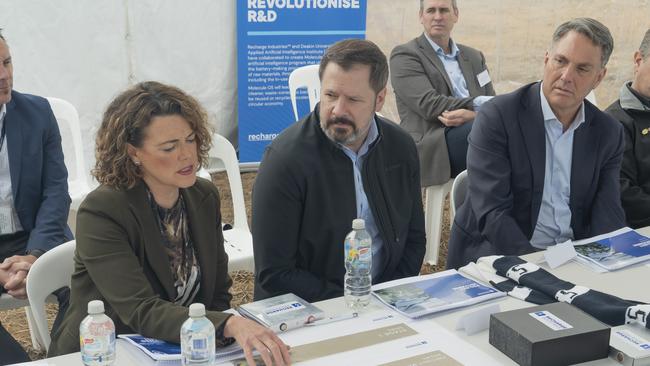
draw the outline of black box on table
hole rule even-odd
[[[490,318],[489,335],[489,343],[495,347],[519,364],[526,366],[557,365],[567,365],[599,359],[608,357],[610,334],[610,328],[605,324],[599,321],[570,304],[560,302],[492,314]]]

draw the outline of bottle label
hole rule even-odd
[[[372,260],[372,252],[370,246],[364,246],[359,248],[351,243],[351,240],[345,240],[345,260],[350,263],[359,263],[357,262],[366,263],[370,263]]]

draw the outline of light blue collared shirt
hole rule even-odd
[[[425,36],[433,48],[439,58],[443,64],[452,85],[452,95],[457,98],[466,98],[470,97],[466,81],[461,69],[458,61],[459,49],[453,40],[450,39],[450,54],[445,54],[444,49],[430,39],[428,35],[425,32]],[[492,98],[492,96],[478,96],[473,99],[473,107],[475,111],[478,111],[482,104]]]
[[[563,132],[563,125],[556,117],[543,93],[542,85],[540,85],[540,96],[545,128],[546,154],[543,195],[537,223],[530,242],[534,247],[542,249],[573,238],[573,232],[570,225],[572,215],[569,207],[572,158],[574,133],[577,128],[585,121],[584,102],[582,104],[576,116],[567,130]]]
[[[376,279],[379,275],[379,264],[381,261],[383,242],[370,207],[363,185],[362,177],[361,173],[364,160],[370,146],[379,136],[375,119],[373,118],[370,125],[367,137],[357,153],[342,144],[337,144],[353,163],[354,179],[357,213],[357,218],[362,218],[365,222],[365,227],[372,239],[372,277]]]

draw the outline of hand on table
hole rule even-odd
[[[273,365],[282,366],[290,364],[289,346],[285,345],[281,339],[271,330],[251,320],[238,316],[232,316],[227,321],[224,330],[224,336],[234,338],[244,351],[246,359],[249,365],[255,365],[253,354],[253,349],[257,350],[265,365],[269,366]]]
[[[466,109],[458,109],[456,110],[443,112],[438,118],[445,126],[450,127],[460,126],[466,122],[473,120],[476,116],[476,112]]]
[[[4,272],[6,276],[5,280],[2,280],[2,276],[0,273],[0,282],[2,282],[4,287],[8,294],[16,298],[23,299],[27,298],[26,289],[26,280],[27,274],[33,263],[36,261],[37,257],[30,255],[20,256],[16,255],[5,259],[0,265],[0,272]]]

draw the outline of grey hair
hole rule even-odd
[[[457,2],[457,0],[452,0],[452,8],[456,11],[458,11]],[[424,0],[420,0],[420,11],[423,11],[424,9]]]
[[[597,20],[590,18],[576,18],[562,24],[554,31],[552,42],[552,47],[570,31],[574,31],[585,36],[591,40],[593,44],[601,48],[601,66],[605,67],[610,57],[614,47],[614,41],[608,28]]]
[[[6,42],[6,41],[3,35],[2,34],[2,28],[0,28],[0,39],[1,39]]]
[[[641,55],[644,60],[650,57],[650,30],[649,28],[646,32],[644,37],[639,47],[639,51]]]

